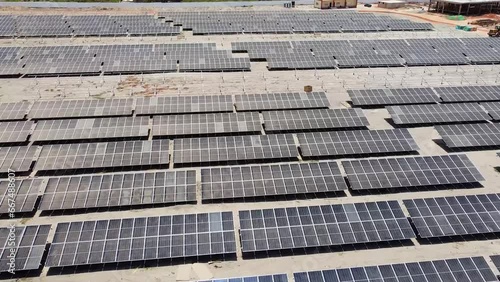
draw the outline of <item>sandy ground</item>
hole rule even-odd
[[[348,107],[347,89],[455,85],[484,85],[497,84],[500,80],[500,66],[429,67],[292,71],[269,72],[265,63],[252,63],[252,71],[245,73],[176,73],[124,76],[0,79],[0,102],[45,99],[93,99],[117,96],[172,95],[209,95],[301,91],[305,85],[312,85],[314,90],[325,91],[333,108]],[[331,252],[253,259],[243,259],[240,255],[234,260],[194,263],[190,261],[153,267],[139,267],[133,266],[129,269],[98,271],[84,273],[47,276],[46,268],[41,277],[22,279],[22,281],[177,281],[279,273],[286,273],[331,268],[360,266],[470,256],[487,256],[500,253],[500,238],[484,240],[442,242],[429,245],[415,240],[412,246],[395,246],[390,248],[370,249],[360,246],[355,249],[336,250]],[[216,211],[233,211],[238,228],[237,210],[247,209],[315,205],[404,199],[499,192],[500,174],[493,168],[500,165],[500,160],[494,150],[466,152],[485,178],[481,188],[467,189],[456,189],[364,195],[348,195],[344,197],[236,203],[184,205],[167,207],[53,216],[42,216],[37,214],[32,218],[17,219],[17,224],[52,224],[53,230],[59,222]],[[24,46],[67,44],[113,44],[181,42],[215,42],[221,48],[229,48],[231,41],[342,39],[411,38],[481,36],[481,34],[458,31],[449,26],[436,24],[437,31],[412,33],[407,32],[356,34],[298,35],[250,35],[194,37],[189,34],[179,37],[75,39],[48,39],[0,40],[0,45],[7,46],[19,45]],[[445,150],[433,141],[440,138],[432,127],[409,128],[420,149],[420,155],[433,155],[446,154]],[[384,109],[363,110],[370,123],[370,129],[392,128],[387,121],[390,114]],[[0,226],[7,226],[11,221],[0,220]]]

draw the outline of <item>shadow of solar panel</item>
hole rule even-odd
[[[483,103],[479,104],[483,107],[484,107],[491,117],[493,117],[493,120],[500,120],[500,102],[489,102],[487,103]]]
[[[345,169],[350,185],[353,190],[367,189],[376,189],[395,188],[442,185],[465,183],[474,183],[485,180],[466,155],[444,155],[442,156],[408,157],[400,158],[367,159],[348,161],[342,161],[342,165]]]
[[[35,159],[37,148],[36,146],[20,146],[16,147],[0,147],[0,173],[15,172],[25,172],[30,171],[32,163]]]
[[[476,103],[465,103],[461,104],[452,104],[418,105],[396,106],[387,106],[386,108],[390,114],[393,121],[396,124],[402,125],[407,124],[427,124],[444,123],[463,122],[484,121],[491,120],[487,113]]]
[[[364,127],[370,125],[361,109],[315,109],[313,110],[279,111],[269,111],[263,112],[264,123],[266,131],[289,131],[294,130],[305,131],[315,129],[347,128]]]
[[[490,257],[492,261],[499,271],[500,271],[500,255],[495,255]]]
[[[0,213],[10,213],[13,209],[16,213],[25,212],[30,212],[34,210],[35,204],[38,198],[39,190],[45,187],[41,179],[17,179],[13,182],[7,181],[0,181],[0,193],[2,196],[0,200]],[[11,191],[13,188],[14,192],[12,194]]]
[[[0,122],[0,143],[8,143],[23,142],[27,141],[31,131],[31,128],[35,122],[31,121],[16,121],[14,122]]]
[[[445,102],[463,102],[486,101],[500,101],[500,86],[456,86],[452,87],[435,87],[434,90]]]
[[[302,156],[306,157],[321,156],[339,156],[365,154],[395,153],[400,152],[413,152],[419,149],[417,145],[408,130],[404,129],[392,129],[390,130],[368,130],[346,131],[321,132],[303,133],[297,134],[300,146]]]
[[[433,92],[432,88],[403,88],[399,89],[372,89],[350,90],[346,90],[352,101],[354,106],[370,106],[387,105],[410,104],[430,104],[440,102],[439,97]]]
[[[48,236],[51,226],[49,225],[34,225],[30,226],[19,226],[15,227],[15,239],[17,250],[14,257],[15,263],[15,271],[31,270],[39,268],[45,248]],[[6,272],[9,270],[10,258],[10,250],[11,246],[7,244],[9,237],[10,228],[4,227],[0,229],[0,243],[2,247],[0,250],[1,255],[0,264],[0,272]]]
[[[147,137],[149,133],[149,117],[117,117],[115,118],[72,119],[58,120],[44,120],[38,121],[31,138],[32,141],[70,140],[97,139],[135,137]]]
[[[69,118],[76,117],[80,118],[85,117],[113,116],[132,115],[133,102],[133,98],[114,98],[110,99],[78,100],[62,100],[42,101],[38,101],[34,103],[27,116],[34,119],[65,118]]]
[[[332,192],[336,191],[347,190],[347,186],[336,162],[320,162],[318,163],[300,163],[244,166],[236,166],[201,169],[201,176],[202,198],[204,200],[269,196],[278,195],[287,195],[311,193]]]
[[[46,267],[55,267],[135,261],[188,257],[196,257],[212,255],[235,254],[236,250],[233,217],[231,212],[206,213],[153,217],[131,218],[78,222],[58,223],[54,238],[50,247],[46,263]]]
[[[364,282],[392,282],[415,281],[439,281],[460,282],[464,281],[491,282],[497,280],[494,274],[483,257],[468,257],[466,258],[459,258],[440,260],[390,264],[388,265],[382,265],[325,270],[294,273],[294,282],[336,282],[341,281]]]
[[[116,173],[93,175],[49,178],[48,183],[42,198],[39,210],[61,210],[87,208],[111,207],[171,203],[177,203],[196,202],[196,170],[188,170],[186,171],[166,171],[148,172]]]
[[[295,158],[299,155],[292,135],[288,134],[277,134],[275,135],[255,135],[239,136],[217,137],[200,138],[178,139],[174,139],[173,159],[174,163],[207,163],[231,161],[257,160],[266,159],[274,159]]]
[[[447,125],[435,126],[435,128],[441,136],[447,147],[452,148],[480,147],[487,146],[500,146],[500,124],[460,124],[458,125]]]
[[[132,166],[140,166],[168,164],[169,160],[169,140],[155,140],[151,141],[131,141],[87,143],[48,145],[43,146],[40,156],[35,166],[35,170],[66,170],[90,168],[114,168]]]
[[[445,197],[418,199],[404,200],[404,204],[407,208],[410,214],[411,220],[415,226],[418,233],[419,237],[424,238],[488,233],[500,232],[500,194],[481,194],[467,196]]]
[[[405,240],[416,237],[399,204],[395,201],[385,201],[383,202],[374,202],[350,204],[281,208],[243,211],[239,212],[242,249],[243,253],[273,250],[301,248],[362,243],[398,240]]]
[[[219,112],[233,112],[233,106],[231,95],[215,95],[211,96],[168,96],[150,97],[138,98],[136,102],[136,114],[139,115],[164,114],[190,113]]]
[[[272,275],[252,276],[238,277],[228,278],[224,278],[208,280],[200,280],[197,282],[288,282],[288,279],[286,274],[274,274]]]
[[[30,105],[28,102],[18,102],[16,103],[0,103],[0,120],[19,120],[24,119],[27,113],[28,109]]]
[[[238,133],[261,132],[261,123],[258,112],[250,112],[248,113],[224,113],[202,114],[180,115],[157,116],[153,116],[153,136],[177,136],[198,135],[209,134],[232,133]]]
[[[330,106],[330,104],[324,92],[315,92],[307,93],[282,93],[262,94],[240,95],[235,95],[235,104],[237,111],[273,110],[286,109],[295,109],[318,108],[326,108]]]

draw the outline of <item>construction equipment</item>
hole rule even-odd
[[[489,36],[492,37],[500,37],[500,25],[496,25],[498,26],[495,26],[495,29],[491,29],[488,33]]]

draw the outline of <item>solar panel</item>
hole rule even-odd
[[[117,173],[64,177],[55,177],[49,178],[48,183],[42,198],[39,210],[60,210],[86,208],[107,207],[141,205],[151,204],[196,202],[196,171],[192,170],[185,171],[167,171],[145,172]]]
[[[150,141],[127,141],[113,142],[91,143],[67,144],[47,145],[43,146],[40,156],[35,166],[35,170],[54,170],[73,169],[96,168],[114,168],[130,166],[143,166],[164,164],[168,164],[169,160],[169,140],[154,140]]]
[[[237,111],[273,110],[286,109],[295,109],[318,108],[326,108],[330,106],[328,99],[324,92],[315,92],[307,93],[282,93],[262,94],[240,95],[235,95],[235,104]]]
[[[40,101],[36,101],[33,105],[28,114],[28,118],[37,119],[62,118],[87,117],[113,116],[132,115],[133,104],[134,100],[131,98],[114,98],[110,99],[78,100],[62,100]]]
[[[23,142],[27,141],[31,131],[32,125],[33,127],[34,122],[30,121],[15,121],[13,122],[0,122],[0,143],[8,143]]]
[[[20,120],[24,119],[26,115],[30,105],[30,103],[26,102],[17,102],[15,103],[0,103],[0,120]]]
[[[30,226],[15,226],[15,247],[17,247],[14,258],[15,264],[15,272],[19,271],[28,270],[39,269],[47,241],[48,236],[51,226],[49,225],[34,225]],[[0,264],[0,272],[5,272],[9,271],[11,250],[12,246],[8,244],[10,229],[9,227],[2,227],[0,230],[0,244],[1,248],[0,251],[1,255]]]
[[[15,172],[25,172],[30,171],[32,162],[34,161],[37,150],[37,147],[33,146],[19,146],[17,147],[0,147],[0,173]]]
[[[430,104],[440,102],[439,97],[435,94],[431,88],[402,88],[400,89],[371,89],[351,90],[347,90],[348,94],[350,97],[354,106],[376,106],[387,105],[410,104]]]
[[[483,194],[481,195],[458,196],[418,199],[403,200],[410,214],[411,219],[417,230],[420,238],[451,236],[500,232],[500,194]]]
[[[489,113],[492,118],[493,116],[493,120],[500,120],[500,102],[489,102],[487,103],[481,103],[481,106],[485,108],[488,113]]]
[[[232,212],[215,212],[207,213],[120,219],[58,223],[46,262],[46,267],[57,267],[77,265],[97,264],[117,262],[137,261],[157,259],[189,257],[211,255],[236,254],[236,249],[233,218]]]
[[[248,210],[239,212],[242,249],[243,253],[248,252],[337,245],[398,240],[415,239],[415,235],[407,219],[397,201],[385,201],[381,202],[374,202],[349,204],[281,208],[258,210]]]
[[[147,137],[149,133],[149,117],[116,117],[111,118],[72,119],[54,120],[44,120],[38,121],[31,138],[32,141],[70,140],[97,139],[113,138],[136,137]]]
[[[166,114],[195,113],[224,112],[232,112],[233,108],[232,95],[214,95],[212,96],[168,96],[150,97],[138,98],[136,102],[136,109],[135,111],[137,115]]]
[[[496,278],[483,257],[467,257],[441,260],[401,263],[363,267],[324,270],[294,273],[294,282],[336,282],[340,281],[359,282],[395,282],[418,281],[437,281],[460,282],[464,281],[473,282],[491,282],[496,281]]]
[[[155,116],[153,118],[153,136],[176,136],[197,135],[208,134],[231,133],[236,133],[261,132],[261,123],[258,112],[250,112],[248,113],[221,113],[203,114],[181,115]]]
[[[1,195],[0,204],[0,213],[5,214],[15,210],[16,213],[25,212],[30,212],[34,210],[34,207],[39,194],[39,190],[45,187],[41,179],[16,179],[12,182],[8,180],[0,181],[0,191]]]
[[[362,127],[370,125],[368,121],[360,109],[316,109],[312,110],[280,111],[269,111],[263,112],[264,122],[266,131],[282,131],[297,130],[320,129],[343,128]]]
[[[479,182],[485,180],[466,155],[444,155],[440,156],[410,157],[398,158],[367,159],[347,161],[342,161],[342,165],[345,169],[352,190],[394,188],[441,185]]]
[[[459,122],[482,121],[491,120],[487,113],[476,103],[465,103],[461,104],[440,104],[396,106],[390,106],[386,107],[390,114],[395,124],[423,124],[442,123]]]
[[[490,257],[492,261],[499,271],[500,271],[500,255],[495,255]]]
[[[288,282],[288,279],[286,274],[274,274],[272,275],[253,276],[237,277],[229,278],[225,278],[206,280],[200,280],[196,282]]]
[[[450,125],[434,126],[446,144],[447,147],[454,148],[476,147],[489,146],[496,146],[500,145],[500,124],[462,124],[458,125]]]
[[[308,193],[329,192],[347,190],[347,186],[336,162],[320,162],[318,163],[300,163],[261,165],[243,166],[234,166],[218,168],[209,168],[201,169],[202,200],[267,196],[278,195],[288,195]]]
[[[293,158],[297,158],[298,154],[294,140],[292,135],[286,134],[278,134],[274,135],[261,135],[239,136],[217,137],[200,138],[174,139],[173,159],[175,163],[201,163],[251,160]]]
[[[302,156],[306,157],[319,156],[339,156],[363,154],[372,154],[398,152],[406,152],[417,151],[419,148],[411,136],[408,130],[404,129],[393,129],[389,130],[369,130],[347,131],[321,132],[303,133],[297,134],[300,146]]]
[[[463,102],[486,101],[500,101],[500,86],[455,86],[453,87],[435,87],[434,89],[437,94],[446,102]]]

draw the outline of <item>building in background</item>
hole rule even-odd
[[[500,13],[500,0],[434,0],[436,1],[430,0],[429,5],[429,11],[432,11],[442,13],[461,15],[478,15],[490,13]]]
[[[357,4],[357,0],[315,0],[314,5],[314,7],[320,9],[341,8],[356,8]]]

